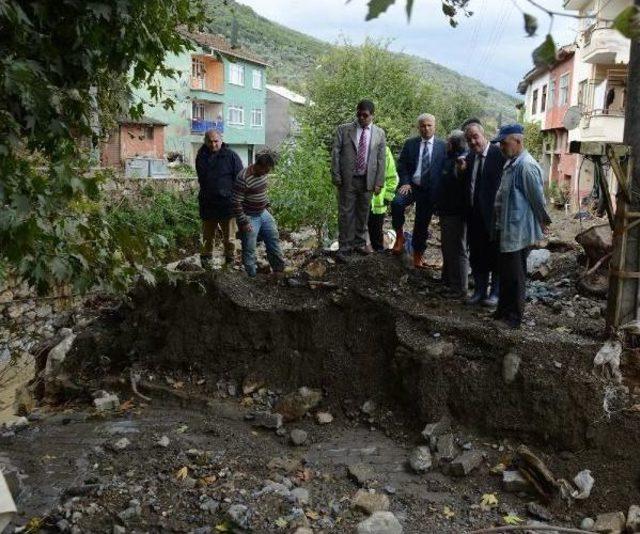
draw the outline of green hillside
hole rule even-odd
[[[314,67],[317,58],[329,51],[334,45],[314,38],[286,27],[260,16],[251,8],[231,0],[209,0],[210,11],[213,20],[208,29],[210,32],[224,35],[230,38],[234,11],[238,22],[238,38],[241,45],[246,47],[265,58],[272,65],[268,73],[269,83],[283,85],[304,94],[305,74]],[[434,83],[449,89],[456,89],[476,96],[486,110],[487,115],[495,116],[499,113],[503,113],[503,120],[514,119],[516,99],[505,93],[426,59],[409,55],[417,71]]]

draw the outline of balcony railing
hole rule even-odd
[[[191,133],[204,133],[209,130],[215,130],[223,134],[224,128],[224,121],[215,121],[200,119],[190,119],[191,127]]]

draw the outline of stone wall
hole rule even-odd
[[[131,178],[117,177],[103,185],[105,193],[110,200],[118,200],[121,198],[137,198],[145,188],[151,187],[156,191],[185,192],[195,191],[199,188],[197,179],[193,176],[174,175],[168,178]]]

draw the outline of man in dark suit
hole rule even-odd
[[[427,243],[428,229],[432,216],[436,210],[436,198],[447,155],[445,141],[435,137],[436,121],[434,115],[425,114],[418,116],[418,128],[420,135],[406,141],[399,156],[397,169],[400,181],[396,195],[392,203],[392,224],[396,234],[396,241],[392,250],[395,255],[403,254],[405,242],[404,234],[405,210],[415,202],[416,206],[415,220],[412,240],[413,256],[413,264],[415,268],[425,268],[423,256]]]
[[[495,199],[501,180],[505,159],[498,147],[489,143],[482,126],[477,123],[471,123],[464,130],[470,152],[465,163],[465,193],[468,205],[467,214],[468,239],[470,259],[475,286],[474,295],[468,300],[469,304],[493,307],[498,303],[499,282],[497,274],[497,264],[499,252],[498,242],[492,239],[492,224]]]

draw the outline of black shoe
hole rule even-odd
[[[342,264],[347,264],[349,261],[349,257],[348,252],[342,251],[338,251],[335,255],[334,257],[336,262]]]

